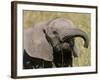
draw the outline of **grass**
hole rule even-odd
[[[90,40],[91,38],[91,34],[90,29],[91,31],[90,22],[90,14],[86,13],[71,13],[67,12],[69,13],[59,12],[47,12],[43,11],[45,12],[39,11],[24,11],[23,14],[24,12],[24,17],[23,15],[24,21],[24,28],[26,28],[31,27],[31,26],[40,22],[43,21],[51,20],[57,17],[61,17],[71,20],[76,26],[78,28],[84,31],[88,34]],[[91,51],[90,53],[91,49],[90,44],[88,49],[83,47],[83,40],[80,38],[76,38],[76,41],[75,39],[77,46],[78,44],[78,47],[80,51],[79,56],[78,58],[74,58],[73,63],[74,61],[73,66],[87,66],[91,65],[91,59],[90,61],[91,57]]]

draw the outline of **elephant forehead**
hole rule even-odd
[[[67,19],[61,18],[59,18],[54,20],[50,23],[50,25],[48,26],[58,28],[63,28],[61,27],[66,28],[72,28],[76,26],[72,23],[73,22]]]
[[[67,22],[62,22],[64,21],[60,22],[56,22],[53,26],[56,28],[73,28],[73,25]]]
[[[55,19],[57,20],[52,21],[48,27],[49,29],[48,30],[48,34],[52,35],[53,30],[54,31],[59,32],[57,33],[61,36],[60,37],[64,35],[64,33],[68,32],[68,29],[72,29],[76,27],[75,26],[70,20],[66,20],[61,18],[59,19]]]
[[[42,30],[43,29],[38,27],[34,27],[29,29],[25,32],[24,33],[24,48],[27,52],[29,56],[30,55],[32,57],[40,58],[48,61],[52,61],[52,55],[53,51],[52,48],[47,41],[44,34]]]

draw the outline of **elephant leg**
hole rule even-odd
[[[70,42],[65,42],[62,44],[62,48],[63,58],[63,67],[70,67],[68,66],[72,67],[73,60],[72,55],[72,49],[71,49],[73,45],[73,40],[70,40]]]
[[[63,52],[63,67],[72,67],[73,62],[72,53],[71,51],[66,51],[68,52],[64,51]]]
[[[62,65],[62,58],[61,55],[62,57],[60,50],[59,52],[55,50],[53,52],[53,61],[56,67],[61,67]]]
[[[58,53],[55,53],[53,54],[54,58],[53,60],[55,65],[57,66],[55,67],[72,67],[73,62],[72,53],[68,51],[66,52],[67,51],[63,51],[62,55],[61,53],[56,54]]]
[[[67,67],[72,66],[73,61],[72,54],[72,49],[70,49],[70,47],[69,43],[63,42],[65,43],[61,43],[61,49],[62,47],[61,51],[59,51],[56,49],[54,49],[53,53],[54,51],[53,56],[54,57],[53,60],[57,68],[58,67]]]

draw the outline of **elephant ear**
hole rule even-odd
[[[45,37],[45,33],[44,35],[43,30],[45,26],[46,22],[42,23],[35,24],[33,27],[30,27],[26,29],[25,28],[24,35],[24,48],[30,57],[33,57],[41,59],[48,61],[52,61],[53,59],[52,53],[53,54],[52,46],[50,45],[49,44],[46,38]]]

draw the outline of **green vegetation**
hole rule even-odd
[[[33,25],[42,21],[52,20],[53,19],[57,17],[61,17],[71,20],[76,26],[78,28],[84,31],[88,34],[89,38],[90,40],[91,38],[91,34],[90,29],[91,31],[90,22],[90,14],[86,13],[71,13],[67,12],[69,13],[65,12],[67,13],[63,12],[48,12],[42,11],[44,12],[40,11],[23,11],[24,17],[23,15],[24,21],[24,28],[27,28]],[[90,53],[91,49],[90,44],[88,49],[86,48],[84,48],[83,44],[84,44],[82,39],[80,38],[76,38],[76,40],[75,40],[77,45],[78,45],[79,50],[80,54],[79,52],[79,56],[78,58],[74,58],[73,62],[74,61],[73,65],[76,66],[88,66],[92,64],[90,64],[91,62],[91,51]]]

